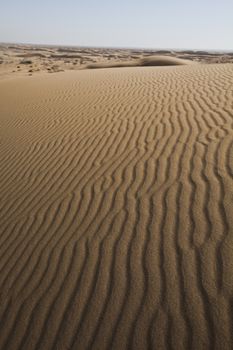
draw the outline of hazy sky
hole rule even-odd
[[[233,50],[233,0],[121,0],[36,0],[0,0],[0,42],[14,42],[94,46],[131,47],[218,49]]]

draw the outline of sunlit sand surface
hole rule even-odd
[[[179,66],[90,69],[49,74],[41,72],[30,77],[22,74],[5,75],[0,82],[0,341],[0,349],[8,350],[91,349],[156,349],[231,350],[233,342],[233,231],[233,64],[200,64]]]

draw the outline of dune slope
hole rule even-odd
[[[233,342],[233,253],[233,217],[232,213],[233,179],[233,65],[191,65],[181,67],[90,70],[5,80],[0,82],[0,330],[0,349],[79,349],[199,349],[231,349]]]
[[[104,68],[125,67],[133,67],[154,66],[177,66],[184,65],[197,64],[197,62],[191,60],[178,58],[176,57],[172,57],[159,55],[155,55],[153,56],[143,57],[138,59],[121,61],[117,61],[101,63],[92,63],[88,64],[81,68],[82,69],[91,69]]]

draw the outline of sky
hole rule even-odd
[[[120,0],[19,0],[0,0],[0,42],[87,46],[100,47],[166,48],[187,49],[194,49],[233,50],[233,0]]]

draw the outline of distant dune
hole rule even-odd
[[[127,68],[123,69],[83,70],[49,74],[43,73],[30,77],[14,77],[0,81],[0,329],[0,349],[5,350],[124,350],[128,349],[139,350],[231,350],[233,342],[233,129],[233,65],[188,64],[184,66]],[[166,58],[161,61],[148,58],[140,61],[141,65],[180,64],[180,60]]]
[[[94,69],[97,68],[106,68],[121,67],[125,67],[156,66],[170,66],[185,65],[194,64],[197,62],[193,62],[189,60],[166,56],[156,55],[158,56],[151,56],[140,58],[135,60],[127,61],[122,61],[116,62],[118,61],[103,63],[94,63],[88,64],[82,68]]]
[[[16,45],[0,44],[0,80],[14,77],[30,76],[38,75],[45,72],[50,73],[88,69],[103,68],[126,67],[160,66],[181,65],[187,65],[200,63],[204,64],[229,63],[233,63],[233,53],[229,53],[219,52],[213,53],[205,51],[187,50],[183,51],[142,49],[98,48],[68,47],[35,45],[24,45],[20,44]]]

